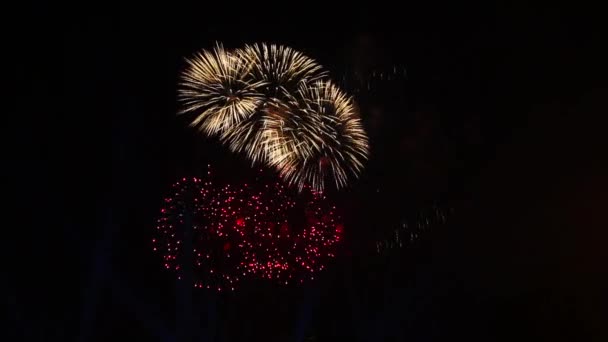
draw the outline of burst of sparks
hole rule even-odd
[[[179,95],[184,107],[181,113],[197,113],[190,125],[197,127],[208,136],[216,136],[234,152],[243,153],[254,163],[263,163],[278,170],[283,178],[290,184],[297,185],[300,190],[307,185],[321,192],[331,180],[337,188],[345,187],[350,177],[358,177],[369,154],[368,139],[352,99],[331,82],[324,79],[326,74],[317,62],[303,54],[286,46],[270,44],[254,44],[228,53],[220,44],[212,51],[203,51],[188,61],[188,68],[183,72]]]
[[[234,152],[243,152],[254,162],[267,162],[269,157],[275,153],[268,150],[267,141],[275,133],[265,129],[265,118],[269,116],[282,115],[287,112],[286,102],[290,100],[300,87],[308,85],[323,78],[326,74],[318,63],[300,52],[286,46],[260,43],[246,46],[236,51],[251,67],[251,74],[253,78],[260,81],[259,91],[265,95],[265,100],[260,105],[256,114],[249,119],[242,121],[231,130],[222,135],[222,139]]]
[[[297,89],[300,85],[313,82],[321,79],[327,75],[318,63],[300,52],[288,47],[280,45],[262,43],[260,44],[247,45],[240,51],[244,59],[251,61],[253,66],[252,73],[255,78],[265,82],[264,90],[269,98],[280,98],[284,94],[290,94]]]
[[[284,285],[299,283],[313,279],[326,268],[327,262],[336,257],[336,247],[340,243],[344,229],[335,207],[324,194],[312,191],[305,191],[296,196],[279,182],[234,186],[230,184],[216,188],[208,178],[184,178],[173,184],[171,194],[165,198],[157,223],[155,236],[152,242],[154,250],[162,256],[164,268],[175,271],[180,280],[186,271],[191,271],[194,287],[233,291],[244,278],[253,277],[272,280]]]
[[[254,114],[265,98],[258,90],[266,83],[261,80],[256,80],[251,77],[250,72],[253,65],[237,53],[231,53],[218,44],[212,51],[203,50],[187,60],[188,67],[183,71],[178,94],[183,106],[181,113],[193,113],[195,116],[190,125],[196,127],[208,135],[222,134],[249,117]]]
[[[266,142],[270,157],[269,162],[279,170],[283,178],[290,184],[297,184],[299,189],[308,184],[318,191],[322,191],[327,180],[332,177],[337,188],[345,187],[349,176],[357,176],[363,168],[363,161],[367,159],[369,151],[368,139],[352,100],[333,84],[325,81],[319,81],[310,86],[300,86],[297,96],[298,104],[291,107],[295,109],[287,116],[266,116],[266,129],[272,131],[274,135]]]

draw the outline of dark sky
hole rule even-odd
[[[126,5],[91,8],[32,3],[10,10],[15,24],[7,21],[5,47],[10,83],[5,141],[7,203],[4,228],[5,310],[9,316],[5,340],[50,341],[104,341],[127,337],[141,341],[189,340],[210,341],[364,341],[511,340],[605,341],[608,337],[607,265],[608,189],[604,116],[608,113],[605,59],[600,12],[591,8],[517,5],[498,3],[449,5],[428,2],[396,5],[373,3],[338,7],[288,4],[199,4]],[[196,135],[176,116],[176,81],[185,57],[202,48],[210,48],[217,40],[230,48],[257,41],[284,43],[303,51],[327,67],[335,80],[405,67],[408,75],[392,82],[375,82],[371,90],[356,94],[373,147],[366,173],[347,190],[330,194],[345,212],[347,240],[342,254],[321,281],[299,288],[281,288],[253,282],[231,297],[182,289],[160,266],[148,243],[160,200],[174,178],[199,173],[208,161],[234,181],[252,176],[245,163],[216,142]],[[374,242],[401,219],[434,203],[453,211],[448,223],[426,234],[414,246],[380,257],[373,252]]]

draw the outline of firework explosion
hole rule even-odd
[[[356,177],[363,168],[363,162],[368,156],[368,140],[351,98],[347,97],[340,89],[331,83],[319,81],[312,86],[301,86],[297,94],[297,104],[292,105],[297,115],[289,115],[285,118],[268,118],[266,130],[274,132],[274,139],[268,143],[270,151],[275,152],[270,161],[288,183],[301,186],[308,184],[320,192],[328,180],[333,178],[336,188],[341,188],[345,186],[350,175]]]
[[[245,184],[237,187],[230,185],[215,189],[211,182],[195,178],[185,178],[172,185],[172,193],[164,201],[156,227],[156,236],[153,240],[153,249],[161,255],[166,269],[174,270],[181,280],[185,268],[191,267],[195,287],[214,289],[218,291],[233,290],[244,277],[252,277],[274,280],[281,284],[301,283],[308,279],[314,279],[316,274],[326,268],[327,261],[335,257],[335,250],[344,230],[334,207],[323,194],[305,190],[296,198],[280,183],[266,184],[260,187]]]
[[[223,214],[227,209],[223,206],[226,202],[221,202],[217,192],[213,189],[210,182],[195,178],[184,178],[172,185],[172,193],[164,199],[164,205],[160,212],[156,227],[157,235],[153,240],[154,250],[162,255],[164,262],[164,267],[175,271],[180,280],[184,271],[183,267],[188,264],[193,266],[194,286],[212,288],[222,291],[224,289],[233,289],[240,279],[239,249],[233,248],[234,241],[239,239],[242,234],[241,227],[236,220],[229,221]],[[225,194],[232,199],[233,192]],[[229,202],[226,208],[231,208]]]
[[[327,260],[335,258],[335,250],[343,232],[343,227],[336,213],[336,209],[323,194],[312,191],[304,191],[296,200],[282,184],[276,182],[272,185],[266,185],[262,191],[253,191],[255,199],[267,206],[260,208],[264,218],[259,225],[254,225],[249,231],[251,236],[245,241],[247,251],[244,256],[242,265],[252,274],[262,278],[274,280],[285,285],[295,282],[303,282],[308,279],[314,280],[315,274],[325,269]]]
[[[188,66],[181,75],[180,89],[178,94],[183,106],[181,113],[194,113],[195,117],[191,122],[191,126],[197,127],[207,135],[224,134],[232,129],[235,125],[252,116],[263,102],[264,96],[258,90],[266,82],[253,80],[250,76],[252,64],[244,59],[240,54],[226,51],[219,43],[213,51],[202,51],[187,61]]]
[[[285,149],[274,150],[267,142],[274,137],[276,132],[267,131],[267,119],[285,119],[290,113],[288,104],[297,90],[302,86],[306,87],[327,75],[314,60],[295,50],[288,47],[278,45],[254,44],[236,51],[246,63],[250,65],[252,78],[261,81],[259,91],[264,94],[265,100],[260,106],[256,115],[235,125],[232,130],[223,135],[222,139],[232,151],[243,152],[254,162],[267,162],[280,151]]]
[[[288,47],[274,44],[255,44],[246,46],[241,51],[243,58],[252,64],[252,73],[254,78],[264,82],[262,89],[268,99],[283,99],[283,97],[288,97],[302,85],[311,83],[324,78],[327,74],[317,62],[301,53]]]
[[[277,170],[288,183],[297,185],[299,189],[309,186],[320,192],[331,180],[339,188],[344,187],[350,177],[358,176],[368,155],[368,141],[352,99],[327,80],[323,80],[326,74],[318,63],[301,53],[288,47],[278,45],[254,44],[230,52],[225,50],[219,45],[212,51],[203,51],[188,61],[188,67],[182,75],[179,94],[183,106],[182,113],[195,113],[191,125],[197,127],[207,136],[216,136],[233,151],[244,154],[254,163],[262,163]]]

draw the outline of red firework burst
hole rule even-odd
[[[287,284],[295,282],[302,282],[307,279],[314,279],[315,273],[325,269],[327,260],[334,258],[337,244],[340,240],[343,229],[336,212],[335,206],[331,205],[326,197],[320,193],[313,192],[308,189],[299,194],[288,189],[280,183],[275,183],[271,185],[265,185],[263,190],[253,191],[255,198],[261,203],[259,214],[261,224],[251,227],[247,230],[248,234],[246,238],[242,264],[252,274],[262,278],[275,280],[282,284]]]
[[[195,287],[222,290],[233,290],[239,281],[248,276],[275,280],[282,284],[301,282],[315,277],[316,273],[325,269],[327,261],[335,257],[336,249],[343,233],[343,228],[335,208],[323,194],[306,189],[300,193],[288,189],[280,183],[235,186],[229,185],[219,188],[214,187],[210,181],[196,178],[183,179],[173,185],[171,195],[166,198],[156,228],[157,236],[153,240],[154,250],[162,255],[165,268],[175,270],[179,279],[187,266],[191,270]]]
[[[230,222],[216,219],[225,208],[223,198],[218,197],[219,193],[213,188],[210,181],[204,181],[198,178],[184,178],[172,185],[172,193],[164,199],[165,205],[161,209],[156,228],[157,236],[152,241],[154,245],[153,249],[162,255],[165,268],[175,270],[179,280],[187,270],[191,272],[195,287],[213,288],[220,291],[234,288],[240,279],[238,251],[231,249],[232,243],[240,238],[239,226]]]

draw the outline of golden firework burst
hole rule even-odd
[[[369,142],[352,99],[329,81],[319,81],[310,86],[301,86],[290,106],[291,110],[287,116],[281,117],[265,116],[265,130],[273,132],[265,135],[273,137],[264,142],[269,156],[269,164],[277,168],[286,181],[301,188],[307,185],[320,192],[331,178],[338,189],[346,185],[349,177],[358,176],[369,153]]]
[[[178,97],[183,106],[180,112],[182,114],[195,114],[190,125],[198,128],[209,136],[225,133],[244,120],[252,116],[266,97],[258,90],[266,83],[262,80],[255,80],[251,75],[252,64],[237,53],[230,53],[219,44],[211,51],[203,50],[187,60],[187,67],[181,75],[178,92]]]
[[[245,153],[254,162],[267,162],[277,153],[268,148],[268,142],[276,132],[265,129],[267,117],[281,117],[287,115],[289,102],[292,102],[293,96],[301,86],[306,86],[325,77],[326,73],[316,61],[300,52],[286,46],[271,44],[260,43],[247,46],[235,52],[245,64],[250,65],[250,74],[253,79],[260,80],[258,91],[264,94],[264,101],[259,106],[257,112],[248,119],[240,121],[230,130],[223,132],[221,139],[235,152]],[[274,143],[273,147],[281,146]]]
[[[183,107],[180,113],[195,115],[190,124],[209,136],[216,136],[233,151],[243,153],[254,163],[262,163],[277,169],[286,181],[301,188],[308,186],[321,192],[331,180],[338,189],[344,187],[350,178],[358,176],[369,153],[368,139],[352,99],[331,82],[325,79],[326,74],[318,63],[300,52],[285,46],[264,43],[250,45],[229,52],[219,44],[211,51],[203,50],[187,60],[187,67],[181,75],[178,94]]]

